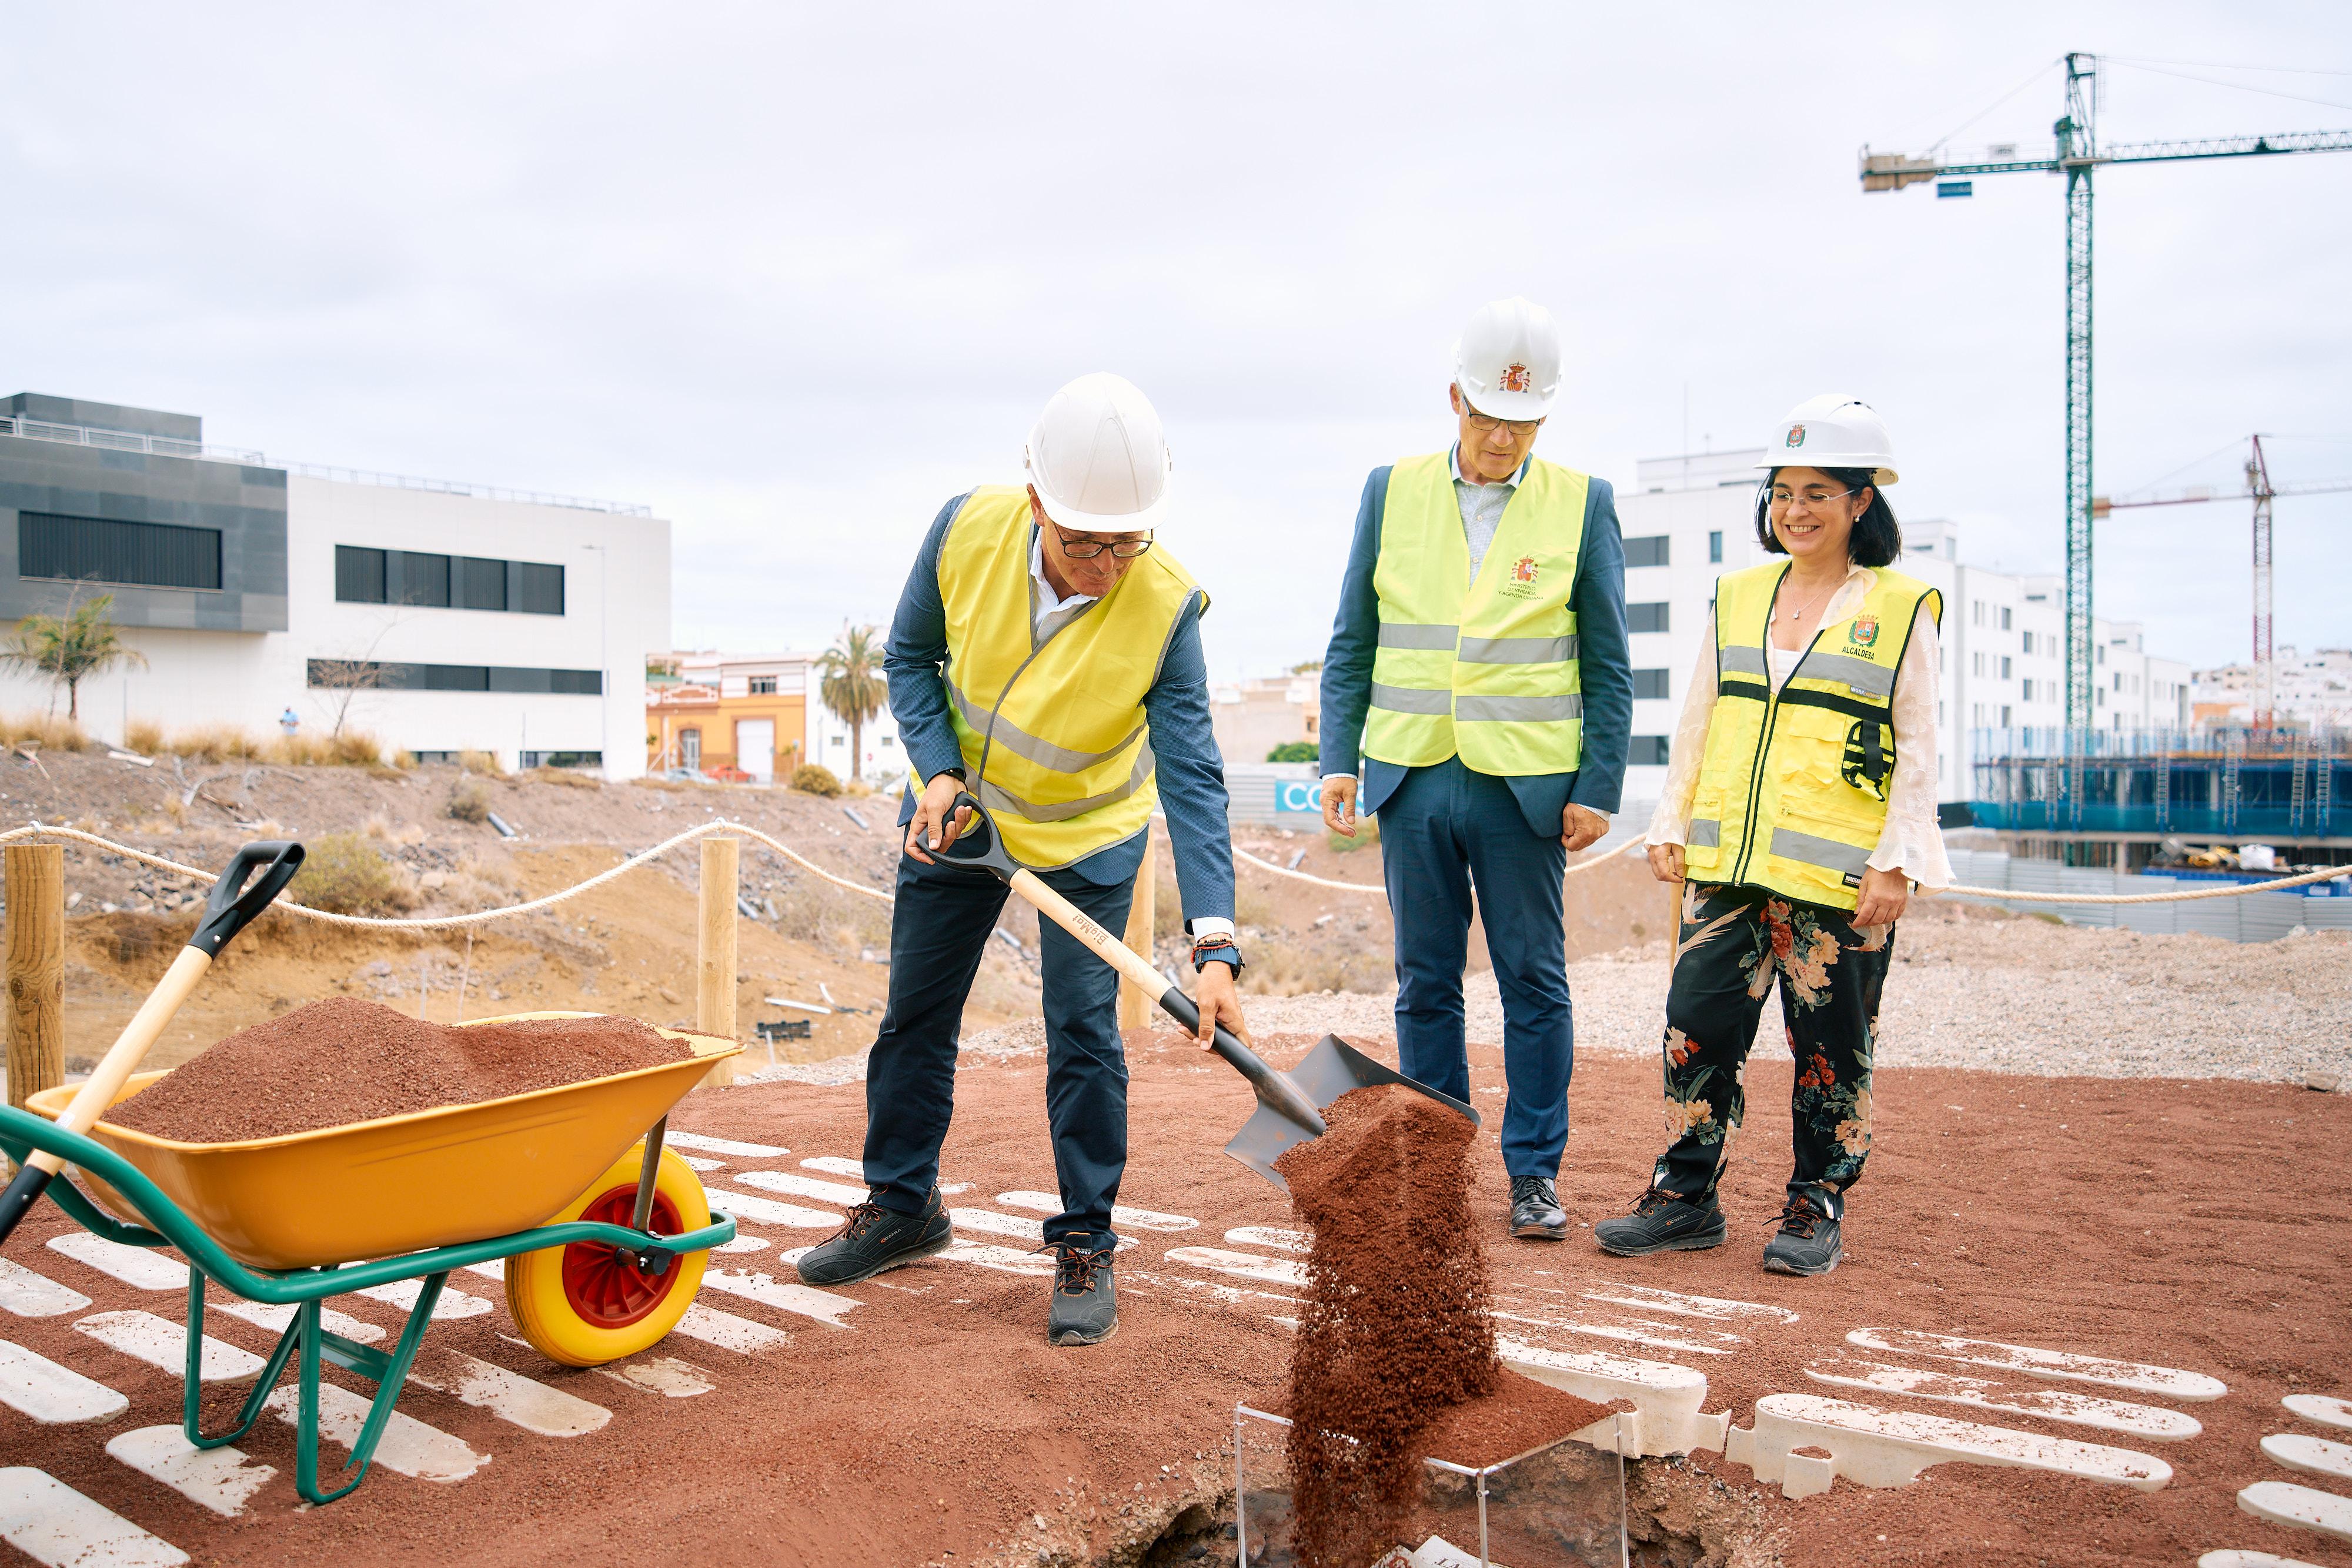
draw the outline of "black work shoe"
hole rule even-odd
[[[1843,1259],[1838,1215],[1840,1200],[1821,1188],[1808,1188],[1790,1196],[1781,1213],[1778,1233],[1763,1250],[1762,1267],[1769,1271],[1801,1276],[1816,1276],[1831,1272]]]
[[[1118,1322],[1110,1238],[1077,1233],[1046,1244],[1056,1251],[1056,1268],[1049,1311],[1048,1341],[1055,1346],[1089,1345],[1105,1342],[1117,1332]],[[1090,1244],[1098,1239],[1103,1244],[1099,1249],[1090,1249]]]
[[[1663,1250],[1708,1249],[1723,1243],[1726,1234],[1726,1221],[1713,1193],[1696,1200],[1654,1186],[1639,1199],[1629,1214],[1600,1222],[1594,1228],[1594,1239],[1604,1250],[1619,1256],[1642,1256]]]
[[[1511,1178],[1512,1204],[1509,1219],[1509,1231],[1513,1238],[1565,1239],[1569,1227],[1565,1212],[1559,1203],[1553,1180],[1528,1174]]]
[[[942,1251],[953,1241],[951,1226],[935,1186],[928,1196],[920,1216],[907,1216],[869,1200],[850,1209],[844,1228],[803,1256],[796,1265],[800,1281],[814,1287],[850,1283]]]

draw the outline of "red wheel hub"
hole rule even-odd
[[[593,1326],[611,1329],[622,1328],[644,1319],[663,1302],[677,1277],[677,1261],[660,1275],[645,1271],[617,1248],[599,1243],[573,1243],[562,1249],[562,1276],[566,1301],[581,1320]],[[637,1188],[631,1185],[615,1186],[589,1203],[579,1217],[582,1220],[628,1227],[633,1219]],[[677,1234],[682,1229],[677,1207],[667,1194],[656,1191],[647,1228],[658,1235]]]

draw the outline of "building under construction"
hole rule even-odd
[[[2224,845],[2269,844],[2285,860],[2312,864],[2352,862],[2352,733],[2334,728],[2085,731],[2032,728],[1975,732],[1973,824],[2013,837],[2022,852],[2067,849],[2063,858],[2129,870],[2166,858],[2166,840]]]

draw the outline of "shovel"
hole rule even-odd
[[[298,842],[264,841],[243,846],[212,888],[196,931],[58,1119],[58,1126],[83,1134],[101,1118],[138,1064],[203,977],[222,948],[275,899],[301,866],[305,852]],[[65,1164],[63,1156],[46,1151],[33,1151],[0,1197],[0,1242],[5,1242]]]
[[[1274,1069],[1221,1025],[1214,1030],[1213,1051],[1250,1082],[1258,1106],[1224,1152],[1286,1192],[1288,1186],[1275,1163],[1287,1148],[1322,1135],[1328,1129],[1321,1112],[1342,1095],[1358,1089],[1395,1083],[1428,1097],[1479,1124],[1474,1108],[1412,1080],[1328,1034],[1288,1073]],[[968,792],[958,797],[955,806],[971,810],[971,819],[948,848],[933,852],[942,859],[993,872],[1045,916],[1072,935],[1130,982],[1157,997],[1160,1009],[1197,1036],[1198,1007],[1181,989],[1010,855],[985,809]]]

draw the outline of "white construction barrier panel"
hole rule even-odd
[[[1751,1429],[1730,1428],[1725,1458],[1748,1466],[1760,1482],[1780,1482],[1791,1500],[1828,1490],[1838,1475],[1874,1489],[1907,1485],[1932,1464],[1960,1462],[2029,1469],[2121,1484],[2149,1492],[2163,1488],[2171,1477],[2170,1466],[2157,1458],[2134,1451],[1908,1412],[1891,1411],[1813,1396],[1775,1393],[1758,1401]],[[1832,1456],[1827,1460],[1792,1452],[1807,1446],[1823,1448]]]

